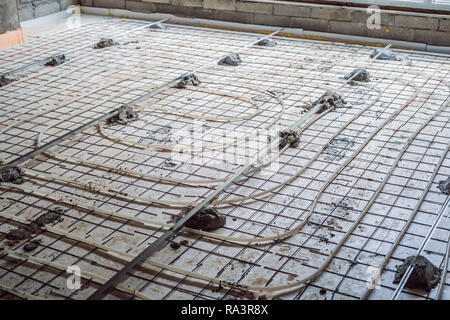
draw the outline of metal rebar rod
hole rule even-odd
[[[26,64],[26,65],[9,71],[3,74],[5,76],[10,76],[16,74],[32,67],[40,65],[44,65],[50,62],[51,62],[53,57],[48,57],[32,63]]]
[[[448,262],[449,258],[450,244],[450,234],[447,241],[447,247],[446,252],[444,256],[444,264],[440,282],[438,290],[437,298],[435,299],[440,300],[441,300],[444,289],[447,276]]]

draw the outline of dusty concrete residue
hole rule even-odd
[[[274,41],[269,39],[263,39],[258,42],[257,43],[258,46],[273,47],[277,45],[277,42]]]
[[[171,242],[170,245],[171,248],[175,250],[179,249],[181,246],[179,243],[175,242]]]
[[[413,289],[423,289],[429,291],[439,283],[440,277],[440,270],[433,265],[429,260],[422,256],[417,255],[415,256],[411,256],[406,259],[402,265],[398,266],[393,283],[399,283],[406,271],[409,266],[413,266],[413,270],[409,278],[406,283],[406,287]]]
[[[439,188],[442,193],[450,195],[450,177],[449,177],[445,180],[443,180],[439,181]]]
[[[210,231],[215,230],[225,225],[226,221],[226,217],[218,212],[215,208],[204,208],[196,213],[191,219],[189,219],[185,225],[186,227],[199,230]],[[175,217],[175,221],[179,220],[187,214],[193,207],[188,207],[183,210],[180,214]]]
[[[165,125],[155,130],[147,131],[147,135],[146,137],[142,137],[139,139],[139,143],[144,143],[142,142],[148,141],[151,143],[169,143],[173,142],[172,135],[173,129],[171,125]]]
[[[164,30],[168,29],[169,28],[165,25],[161,23],[155,23],[157,24],[153,24],[148,27],[148,29]]]
[[[170,247],[175,250],[179,249],[182,246],[186,246],[190,243],[186,240],[183,240],[179,242],[180,243],[174,241],[170,242]]]
[[[66,58],[64,54],[60,54],[62,55],[58,55],[51,57],[51,61],[48,62],[44,65],[49,66],[57,66],[63,64],[66,60]]]
[[[134,111],[132,107],[128,106],[124,106],[120,108],[118,114],[110,118],[106,121],[108,125],[112,125],[117,124],[125,125],[131,122],[135,121],[139,118],[138,114]]]
[[[197,86],[201,84],[201,82],[195,74],[191,73],[184,76],[183,77],[177,85],[178,88],[186,88],[188,85]]]
[[[27,239],[31,236],[31,232],[27,230],[23,229],[13,229],[15,230],[11,230],[6,236],[6,238],[7,240],[16,241]]]
[[[399,60],[394,53],[390,49],[386,49],[384,52],[379,55],[376,59],[381,60]],[[372,58],[376,56],[382,50],[377,49],[373,49],[375,50],[370,54],[370,58]]]
[[[119,43],[113,41],[115,40],[112,39],[102,38],[97,44],[93,46],[93,49],[100,49],[104,48],[118,45]]]
[[[236,66],[240,65],[242,61],[241,60],[239,54],[238,54],[233,53],[226,56],[219,60],[218,64],[221,65]]]
[[[64,213],[64,209],[60,208],[57,208],[53,210],[50,210],[46,213],[38,217],[33,223],[37,224],[40,228],[46,225],[57,221],[60,222],[62,221],[62,214]]]
[[[6,86],[7,85],[15,81],[16,81],[16,79],[10,78],[5,75],[0,75],[0,87]]]
[[[41,228],[48,224],[59,222],[63,221],[62,215],[65,211],[61,208],[55,208],[57,209],[50,210],[33,221],[30,224],[20,228],[12,230],[6,234],[6,239],[10,241],[9,245],[15,245],[19,241],[29,239],[35,234],[41,233]],[[35,247],[35,244],[29,244],[27,249],[35,250],[30,248]],[[35,242],[40,242],[40,240],[32,240]]]
[[[338,161],[344,158],[346,154],[346,152],[352,148],[355,144],[356,143],[348,138],[335,138],[337,139],[333,139],[325,149],[324,152],[326,154],[325,159],[331,161]]]
[[[290,147],[294,148],[298,148],[300,140],[300,136],[298,132],[297,131],[288,129],[289,130],[284,130],[279,132],[279,136],[281,139],[279,145],[279,149],[283,149],[286,145],[290,144]]]
[[[364,69],[355,69],[348,75],[343,78],[347,80],[351,78],[353,79],[351,81],[370,82],[370,76],[368,71]],[[353,78],[352,77],[356,74],[358,74]]]
[[[23,176],[24,178],[24,174],[23,172],[20,168],[16,167],[13,167],[5,166],[0,168],[0,182],[4,182],[16,184],[22,184],[24,181]]]
[[[341,96],[341,95],[336,92],[334,94],[332,90],[327,90],[318,100],[311,105],[306,107],[308,108],[306,109],[311,109],[316,106],[322,103],[322,107],[317,111],[317,113],[321,113],[326,110],[329,109],[340,108],[344,107],[346,103]]]

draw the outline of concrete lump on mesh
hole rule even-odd
[[[218,63],[220,65],[236,66],[240,65],[242,61],[241,60],[239,54],[232,53],[222,58]]]

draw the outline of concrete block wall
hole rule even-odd
[[[261,0],[81,0],[82,6],[122,9],[149,13],[153,12],[174,14],[179,16],[192,17],[242,23],[297,28],[302,28],[306,30],[360,36],[425,43],[432,45],[445,45],[450,46],[450,15],[438,15],[382,10],[381,15],[381,28],[372,30],[367,27],[367,19],[369,15],[364,8],[358,8],[279,1]]]
[[[18,2],[20,20],[24,21],[40,17],[58,12],[67,9],[71,5],[76,5],[81,2],[78,0],[17,0]]]
[[[13,31],[20,27],[19,17],[18,16],[16,2],[9,0],[0,0],[0,34],[9,31]]]

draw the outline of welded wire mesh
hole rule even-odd
[[[396,265],[417,250],[446,198],[436,184],[450,174],[449,157],[446,153],[449,133],[448,82],[450,67],[447,59],[438,55],[393,50],[402,59],[398,61],[375,61],[368,69],[372,82],[346,86],[339,92],[347,102],[346,106],[315,117],[302,126],[299,147],[287,149],[272,162],[277,164],[249,174],[221,195],[214,206],[227,217],[225,226],[214,232],[219,238],[183,230],[173,241],[177,243],[186,240],[178,250],[168,245],[149,259],[190,273],[183,273],[146,264],[131,274],[124,284],[153,299],[237,299],[280,297],[284,299],[359,299],[366,289],[368,280],[393,244],[420,198],[425,198],[411,226],[395,251],[370,298],[388,298],[395,288],[392,281]],[[199,87],[169,88],[137,105],[139,119],[126,125],[93,127],[22,165],[27,174],[25,184],[1,188],[1,231],[3,235],[23,224],[12,219],[34,219],[50,209],[64,207],[64,220],[53,227],[68,233],[62,236],[45,230],[33,237],[41,240],[37,249],[26,254],[66,266],[77,265],[82,269],[109,279],[127,263],[98,248],[102,245],[133,255],[138,254],[167,230],[166,226],[186,205],[198,203],[220,184],[219,180],[227,178],[257,153],[255,145],[245,145],[245,139],[259,129],[271,129],[274,133],[291,125],[304,113],[308,103],[315,101],[329,88],[337,88],[343,81],[343,77],[368,61],[372,48],[355,45],[276,38],[278,45],[272,48],[253,46],[240,54],[243,63],[236,67],[211,65],[196,73],[202,83]],[[184,74],[256,40],[259,35],[177,26],[170,26],[168,30],[139,30],[126,36],[118,46],[97,50],[87,48],[70,56],[67,63],[50,70],[41,66],[25,72],[24,78],[1,90],[0,107],[1,116],[0,157],[5,164],[36,148],[37,138],[44,144],[178,76]],[[67,273],[46,264],[21,261],[4,254],[0,260],[0,283],[7,288],[44,298],[85,299],[99,287],[101,280],[85,277],[79,290],[66,288]],[[66,38],[74,48],[98,38],[98,29],[107,34],[138,27],[144,23],[117,19],[83,29],[77,39],[67,32],[1,53],[3,71],[11,70],[19,54],[26,62],[51,50],[64,48]],[[447,222],[438,225],[425,254],[437,267],[442,267],[449,229]],[[303,228],[288,238],[270,242],[233,241],[231,237],[250,239],[284,234],[304,221],[317,196],[317,202],[312,215]],[[314,273],[330,258],[331,262],[316,279],[282,292],[249,288],[278,286],[296,282]],[[428,293],[406,289],[403,299],[435,299],[436,289]],[[133,299],[138,297],[118,288],[106,298]],[[26,241],[9,243],[3,241],[4,248],[21,252]],[[444,159],[429,189],[424,189],[442,155]],[[374,201],[352,233],[348,231],[362,214],[373,196]],[[426,124],[403,153],[401,149],[416,130]],[[193,273],[230,283],[218,283],[194,277]],[[337,244],[349,233],[349,237],[337,251]],[[257,195],[277,185],[281,187],[265,194]],[[11,291],[6,290],[1,298],[11,298]],[[148,224],[137,223],[136,219],[147,220]],[[446,282],[444,298],[450,293]],[[92,243],[75,240],[71,235]],[[179,152],[193,149],[193,154]],[[392,166],[400,155],[398,166]]]

